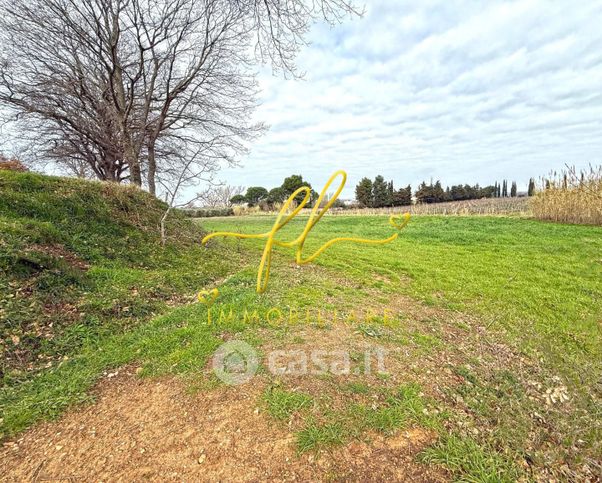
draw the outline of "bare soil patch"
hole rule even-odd
[[[0,470],[6,481],[42,481],[46,480],[97,481],[169,481],[173,480],[218,481],[319,481],[344,479],[348,481],[443,481],[443,474],[416,463],[414,455],[432,440],[432,435],[418,429],[402,432],[389,439],[377,435],[371,443],[357,442],[325,452],[300,455],[296,453],[293,436],[286,427],[275,424],[257,403],[265,384],[259,377],[257,383],[234,387],[223,387],[197,395],[188,394],[184,385],[176,377],[153,380],[137,378],[133,367],[120,370],[117,376],[104,380],[96,389],[97,403],[70,411],[58,421],[38,425],[13,442],[5,443],[1,451]]]

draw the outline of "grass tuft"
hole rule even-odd
[[[321,448],[336,445],[343,444],[345,440],[345,430],[342,424],[338,422],[332,422],[321,424],[317,423],[315,420],[311,419],[307,424],[304,429],[297,433],[297,448],[300,453],[317,450]]]
[[[457,481],[476,483],[509,483],[517,481],[521,475],[520,472],[512,462],[497,453],[493,449],[485,448],[471,439],[451,434],[443,437],[436,445],[425,450],[421,455],[421,460],[426,463],[443,465],[457,476]]]
[[[288,420],[292,415],[294,413],[309,406],[312,402],[311,396],[300,392],[288,391],[274,387],[269,387],[264,394],[263,399],[267,406],[268,412],[273,418],[280,420]]]

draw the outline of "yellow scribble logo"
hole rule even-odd
[[[267,239],[259,267],[257,278],[257,292],[262,293],[266,290],[269,279],[272,249],[274,245],[284,247],[296,247],[295,258],[298,265],[309,263],[315,259],[328,248],[337,242],[346,241],[367,244],[385,244],[393,241],[399,236],[398,231],[385,239],[367,239],[352,237],[340,237],[329,240],[310,256],[304,259],[302,255],[303,246],[307,237],[312,229],[337,199],[345,185],[347,176],[344,171],[339,170],[330,177],[316,201],[303,231],[295,240],[288,242],[283,242],[275,239],[275,235],[301,211],[309,201],[311,196],[311,191],[309,187],[303,186],[292,193],[282,207],[271,230],[261,234],[245,234],[230,232],[216,232],[203,237],[202,244],[206,244],[209,239],[218,236],[228,236],[246,239]],[[389,219],[390,225],[399,230],[405,227],[409,221],[410,214],[406,213],[397,217],[391,215]],[[324,206],[320,208],[330,186],[338,176],[341,176],[341,182],[335,193]],[[304,199],[290,214],[286,214],[296,196],[304,192]]]
[[[219,294],[218,288],[214,288],[211,290],[203,290],[199,292],[197,297],[198,301],[205,305],[209,308],[212,306]]]

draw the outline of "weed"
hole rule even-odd
[[[368,337],[374,338],[378,338],[383,336],[385,332],[381,326],[374,324],[360,323],[357,327],[358,333],[362,334]]]

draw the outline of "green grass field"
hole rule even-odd
[[[453,390],[459,391],[479,425],[494,424],[489,437],[478,438],[480,445],[452,434],[439,448],[427,452],[429,461],[446,462],[461,472],[476,472],[477,481],[489,478],[495,482],[501,474],[515,476],[516,467],[483,454],[483,448],[496,448],[516,462],[532,443],[528,432],[538,433],[532,414],[547,411],[546,421],[555,420],[560,434],[538,434],[542,440],[558,438],[566,448],[556,456],[558,462],[566,458],[583,463],[582,453],[599,460],[602,435],[601,383],[602,357],[602,228],[543,223],[526,219],[495,217],[415,217],[395,242],[382,246],[369,246],[343,242],[332,247],[315,262],[337,276],[352,279],[358,289],[342,296],[347,301],[366,289],[382,299],[386,307],[387,299],[403,293],[420,303],[468,315],[476,326],[470,327],[494,343],[503,342],[513,348],[518,359],[523,357],[537,364],[537,369],[521,377],[540,378],[539,385],[561,380],[571,395],[571,408],[544,407],[524,387],[532,382],[513,375],[513,363],[480,373],[479,362],[467,359],[467,366],[454,368],[468,383]],[[306,256],[329,239],[340,236],[383,238],[392,233],[385,216],[354,217],[334,216],[325,218],[312,230],[305,248]],[[201,226],[211,231],[231,231],[245,233],[260,233],[270,230],[273,220],[263,217],[204,219]],[[333,290],[329,281],[321,281],[296,294],[302,304],[323,304],[320,289]],[[297,218],[278,234],[278,240],[292,240],[301,232],[307,219]],[[257,248],[257,261],[263,244],[260,240],[229,240],[224,243],[237,248],[252,246]],[[276,265],[270,283],[274,292],[287,280]],[[436,328],[433,341],[441,340],[450,323],[443,320]],[[294,258],[293,249],[277,248],[285,260]],[[491,461],[494,468],[480,473],[481,460]],[[448,351],[443,342],[435,350],[442,352]],[[289,296],[288,303],[294,303],[295,296]]]
[[[223,387],[206,365],[225,337],[245,340],[265,355],[276,349],[345,350],[357,371],[345,376],[326,374],[290,377],[271,374],[263,363],[255,380],[263,392],[257,401],[276,426],[292,433],[298,454],[327,451],[359,440],[368,444],[378,435],[389,439],[402,430],[418,428],[427,434],[430,442],[415,458],[423,464],[448,471],[451,477],[466,481],[514,481],[518,478],[593,479],[602,461],[602,229],[500,217],[415,217],[391,245],[369,246],[344,243],[333,246],[313,264],[296,268],[291,249],[276,248],[267,292],[255,294],[256,271],[263,243],[257,240],[214,240],[205,248],[198,244],[203,232],[221,230],[257,233],[270,229],[272,217],[202,219],[196,228],[177,217],[170,228],[175,236],[165,249],[160,248],[155,224],[164,207],[141,194],[97,184],[31,175],[2,175],[1,242],[2,387],[0,391],[0,433],[3,439],[14,437],[38,421],[56,418],[73,404],[92,401],[91,388],[110,371],[130,363],[141,367],[140,377],[174,376],[198,394]],[[304,254],[336,236],[387,237],[392,232],[385,216],[327,216],[311,231]],[[255,311],[260,315],[252,324],[236,318],[207,325],[207,308],[194,300],[199,290],[218,286],[220,294],[212,310],[214,322],[220,313]],[[313,313],[309,320],[293,324],[272,324],[266,314],[273,308]],[[367,373],[362,351],[375,346],[386,348],[386,371]],[[370,309],[372,314],[353,325],[326,314],[336,312],[342,316]],[[298,217],[277,237],[290,240],[300,232],[305,220]],[[82,211],[83,198],[96,200]],[[386,309],[393,319],[383,320]]]
[[[602,228],[544,223],[524,219],[495,217],[415,217],[396,242],[386,245],[376,246],[342,243],[334,246],[314,263],[364,282],[373,282],[376,275],[391,283],[381,283],[382,290],[405,293],[431,304],[478,313],[489,327],[499,326],[518,336],[530,331],[546,338],[550,337],[551,350],[559,356],[587,360],[602,353],[600,326],[602,310]],[[340,236],[383,238],[393,233],[385,217],[337,217],[325,217],[310,234],[305,250],[309,254],[329,239]],[[246,217],[203,221],[201,226],[211,231],[227,230],[248,233],[260,233],[270,230],[273,220],[263,217]],[[280,232],[278,238],[287,241],[293,239],[302,231],[307,219],[297,218]],[[247,240],[236,243],[263,247],[262,241]],[[277,249],[282,253],[294,255],[292,250]],[[534,347],[544,346],[539,339]]]

